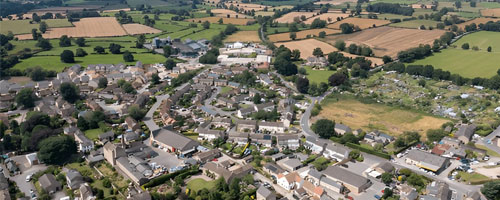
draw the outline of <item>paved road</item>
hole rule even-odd
[[[500,147],[495,145],[493,142],[493,140],[496,136],[500,136],[500,126],[490,134],[477,142],[478,143],[483,145],[496,152],[500,154]],[[491,144],[488,143],[488,141],[491,141]]]
[[[216,112],[221,116],[233,117],[232,116],[233,112],[224,111],[221,109],[211,105],[211,102],[216,99],[217,95],[221,92],[221,87],[216,87],[216,92],[212,94],[212,96],[204,101],[204,106],[205,106],[210,109]]]
[[[284,197],[286,197],[291,200],[295,199],[293,196],[292,192],[285,189],[278,185],[273,183],[274,182],[263,175],[257,172],[254,175],[254,179],[259,180],[264,183],[268,183],[273,187],[276,192],[277,193],[281,194]]]
[[[35,165],[27,169],[21,174],[11,177],[10,176],[10,180],[12,180],[16,183],[22,193],[23,192],[27,197],[31,197],[30,194],[30,192],[31,190],[35,192],[36,194],[36,190],[32,182],[26,182],[26,176],[30,175],[43,170],[47,169],[48,168],[44,165]]]

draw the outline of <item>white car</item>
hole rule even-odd
[[[26,182],[27,182],[31,181],[32,175],[30,174],[31,175],[27,175],[26,178]]]

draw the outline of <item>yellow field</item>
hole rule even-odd
[[[322,0],[317,2],[316,2],[313,4],[320,5],[324,5],[328,4],[333,5],[340,5],[344,3],[355,3],[358,1],[356,0],[334,0],[336,1],[332,0]]]
[[[359,27],[361,29],[365,29],[375,27],[377,27],[388,24],[391,22],[388,20],[371,19],[363,18],[346,18],[346,19],[336,22],[332,24],[328,25],[328,28],[339,29],[341,24],[346,23],[352,24]]]
[[[483,16],[496,17],[500,17],[500,8],[495,8],[491,9],[484,9],[480,10],[481,15]]]
[[[312,22],[317,18],[321,18],[319,19],[327,21],[327,23],[332,23],[336,22],[338,17],[342,18],[340,19],[346,18],[350,15],[346,13],[324,13],[310,18],[305,21],[304,23],[307,24],[312,24]]]
[[[313,12],[291,12],[289,13],[288,13],[275,20],[276,22],[281,23],[290,23],[294,22],[294,18],[297,17],[306,16],[304,17],[309,18],[315,15],[315,13]]]
[[[228,42],[252,42],[257,43],[261,41],[260,39],[257,31],[239,31],[229,36],[223,41]]]
[[[302,39],[307,38],[308,35],[314,36],[318,36],[320,32],[324,31],[326,34],[327,35],[338,33],[340,33],[340,30],[336,30],[325,28],[321,28],[323,29],[312,29],[296,32],[296,39]],[[268,35],[269,40],[273,42],[286,41],[287,41],[291,40],[289,31],[288,33],[284,33]]]
[[[162,32],[162,31],[151,27],[140,24],[123,24],[122,26],[129,35],[146,34],[158,33]]]
[[[466,25],[471,25],[469,24],[476,23],[474,24],[478,25],[482,23],[484,24],[490,21],[494,21],[495,22],[500,20],[500,19],[494,18],[477,18],[470,20],[460,24],[457,24],[458,28],[464,29]]]
[[[223,24],[243,25],[248,25],[246,24],[250,21],[256,21],[253,19],[233,18],[214,17],[204,17],[206,18],[202,18],[186,19],[185,21],[193,22],[197,22],[201,21],[202,22],[207,21],[211,23],[218,23],[219,19],[221,19],[223,20]]]
[[[253,11],[258,11],[262,10],[266,7],[270,8],[268,6],[256,4],[242,3],[225,3],[226,6],[230,7],[231,5],[231,4],[236,7],[241,11],[241,10],[248,11],[255,10]]]
[[[323,109],[318,116],[313,119],[314,120],[324,118],[335,120],[335,122],[345,124],[354,130],[360,128],[366,130],[377,129],[383,131],[385,131],[392,135],[400,134],[406,131],[416,131],[422,134],[426,132],[429,129],[435,129],[440,128],[442,124],[443,124],[451,120],[435,117],[413,111],[390,107],[382,104],[365,104],[353,99],[345,97],[338,100],[334,99],[326,99],[323,106]]]
[[[236,13],[235,11],[226,9],[214,9],[210,10],[212,13],[217,14],[232,14]]]

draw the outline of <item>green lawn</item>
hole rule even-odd
[[[468,35],[462,38],[453,44],[457,47],[446,49],[439,53],[435,53],[434,55],[421,60],[415,61],[413,64],[427,65],[428,64],[432,65],[436,68],[440,68],[451,72],[452,73],[456,73],[468,78],[481,77],[488,78],[494,76],[498,69],[498,63],[500,63],[500,33],[482,31]],[[478,46],[480,50],[479,51],[469,50],[464,50],[460,48],[462,44],[467,42],[471,46]],[[492,52],[487,52],[486,50],[488,46],[492,46]]]
[[[221,89],[221,94],[224,94],[230,91],[231,89],[232,91],[232,88],[227,86],[223,87]]]
[[[97,129],[91,129],[87,130],[84,132],[85,136],[92,140],[97,139],[98,139],[98,135],[104,132],[99,128],[95,128]]]
[[[460,179],[464,182],[467,183],[472,182],[470,183],[485,181],[489,180],[491,179],[486,176],[478,173],[469,173],[461,171],[459,171],[458,174],[460,175]]]
[[[10,32],[11,30],[14,35],[20,34],[31,33],[32,29],[38,29],[40,25],[36,23],[30,24],[30,20],[7,20],[3,21],[0,21],[0,33],[3,34],[7,34],[9,30]],[[64,27],[72,26],[72,22],[71,24],[67,19],[50,19],[46,20],[41,20],[46,22],[49,27],[49,28]]]
[[[190,180],[187,184],[187,188],[196,192],[200,190],[205,188],[209,190],[211,190],[214,188],[214,184],[213,181],[204,181],[206,180],[199,178],[195,178],[197,179]]]
[[[319,83],[323,82],[328,83],[328,79],[331,75],[335,73],[335,71],[325,70],[313,70],[312,67],[309,67],[307,66],[303,68],[305,68],[307,72],[307,78],[308,78],[310,82],[319,84]]]
[[[405,21],[403,22],[390,24],[389,26],[395,27],[410,28],[418,28],[422,25],[424,25],[427,30],[429,26],[430,27],[436,28],[437,23],[439,23],[439,22],[431,20],[411,20],[409,21]]]
[[[483,145],[475,144],[476,147],[480,149],[486,150],[487,151],[487,155],[496,157],[500,157],[500,154],[495,151],[492,150]]]

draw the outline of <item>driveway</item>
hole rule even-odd
[[[36,192],[36,190],[32,182],[26,182],[26,176],[30,175],[43,170],[47,169],[47,166],[42,164],[38,165],[35,165],[22,171],[22,173],[13,177],[10,177],[11,180],[15,181],[21,192],[22,192],[27,196],[31,195],[30,194],[30,190],[32,190]]]
[[[150,159],[150,162],[154,162],[167,168],[168,169],[172,168],[170,167],[175,167],[180,165],[181,163],[182,165],[182,160],[180,159],[174,154],[166,152],[158,148],[152,147],[151,148],[159,155]]]

